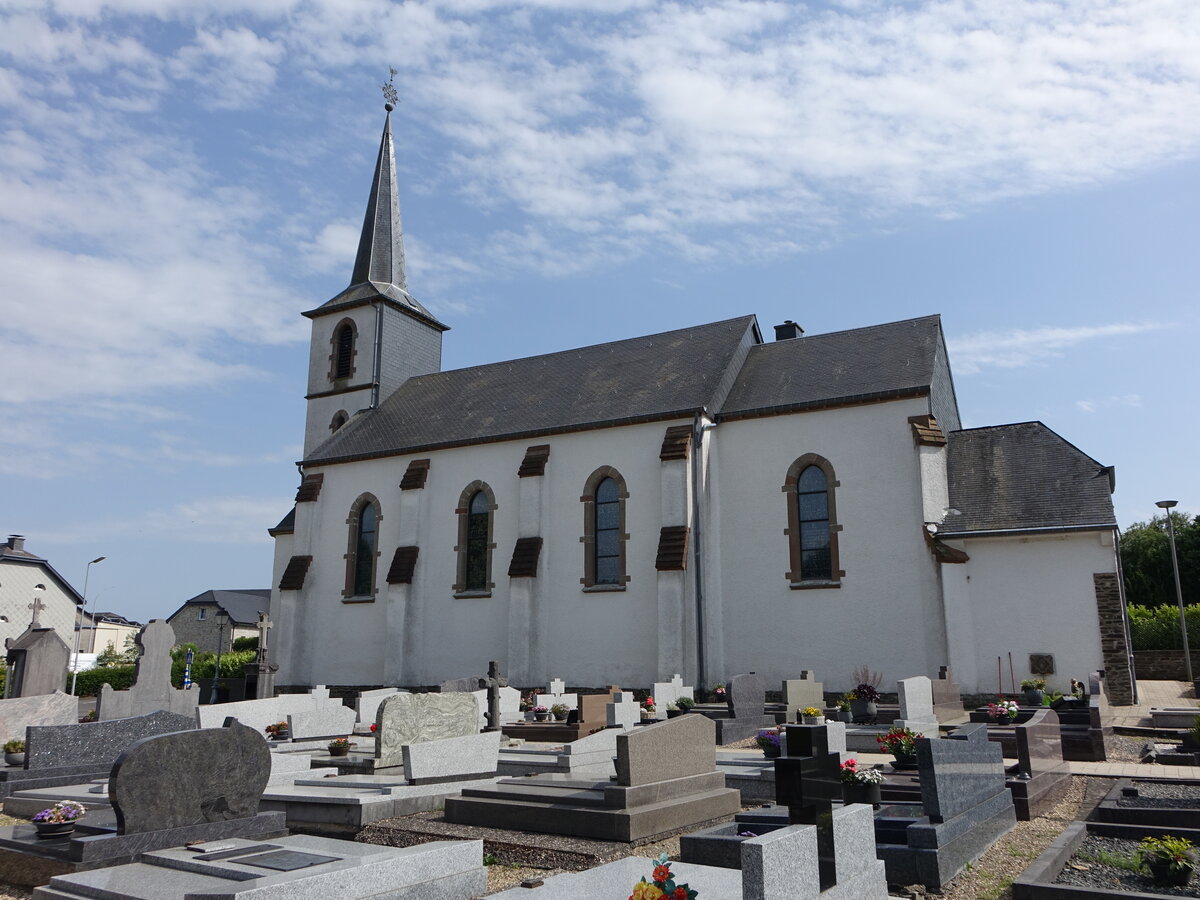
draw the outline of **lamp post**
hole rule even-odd
[[[220,677],[220,663],[223,640],[223,633],[225,625],[228,620],[228,614],[224,609],[218,608],[216,615],[218,626],[218,638],[214,674],[211,693],[209,703],[215,705],[218,701],[218,685]]]
[[[1191,663],[1185,610],[1182,593],[1178,561],[1177,556],[1175,535],[1171,511],[1179,502],[1174,500],[1157,501],[1156,506],[1164,510],[1166,514],[1177,602],[1179,612],[1185,668],[1186,679],[1189,684],[1194,684],[1193,673]]]
[[[106,560],[107,556],[101,556],[88,563],[85,572],[85,582],[83,594],[84,603],[77,618],[72,667],[72,685],[71,694],[75,696],[79,664],[78,658],[80,650],[81,633],[88,603],[88,585],[90,578],[90,568],[94,565]]]

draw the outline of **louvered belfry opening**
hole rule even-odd
[[[354,346],[354,332],[352,326],[348,323],[340,326],[337,332],[335,342],[335,351],[336,355],[334,369],[334,379],[349,378],[353,369],[352,362]]]

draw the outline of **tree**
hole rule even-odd
[[[1166,516],[1153,517],[1150,522],[1133,523],[1121,536],[1121,560],[1128,602],[1152,607],[1177,604]],[[1200,603],[1200,515],[1190,519],[1184,513],[1172,512],[1184,605]]]
[[[125,638],[123,651],[119,653],[115,650],[114,644],[110,641],[102,652],[98,654],[96,661],[96,667],[106,668],[135,664],[140,654],[133,633],[127,633]]]

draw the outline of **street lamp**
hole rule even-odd
[[[77,618],[72,669],[73,674],[71,694],[75,695],[79,664],[80,641],[84,618],[86,614],[88,599],[88,585],[90,577],[90,568],[94,565],[106,560],[107,556],[101,556],[88,563],[85,572],[85,582],[83,594],[84,603]]]
[[[228,613],[223,608],[218,608],[216,615],[216,619],[218,623],[218,638],[214,674],[211,693],[209,703],[215,705],[218,701],[218,685],[220,677],[220,663],[224,628],[229,619]]]
[[[1175,536],[1171,511],[1179,502],[1174,500],[1157,501],[1156,506],[1164,510],[1166,514],[1177,601],[1181,628],[1186,679],[1189,684],[1194,684],[1190,655],[1186,618],[1181,586]]]

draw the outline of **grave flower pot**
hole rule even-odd
[[[843,804],[859,803],[877,805],[881,804],[881,785],[875,784],[854,784],[843,782],[842,786]]]
[[[801,724],[808,725],[820,725],[824,723],[824,716],[801,716]]]
[[[548,720],[549,716],[549,712],[539,712],[534,714],[535,721],[540,722],[544,722]]]
[[[873,724],[877,717],[877,707],[875,701],[853,700],[851,704],[852,719],[854,723],[863,724]]]
[[[331,747],[328,752],[331,757],[344,757],[348,756],[350,750],[349,746],[341,746],[337,747]]]
[[[1024,705],[1039,707],[1043,705],[1045,695],[1043,690],[1039,689],[1026,689],[1023,693]]]
[[[564,722],[566,719],[568,714],[565,712],[560,713],[553,713],[555,721]]]
[[[26,752],[5,752],[4,755],[5,763],[10,766],[23,767],[25,763]]]
[[[915,753],[894,753],[893,768],[909,770],[917,768],[917,757]]]
[[[837,715],[837,720],[848,724],[853,722],[853,713],[849,710],[840,710],[839,708]]]
[[[1156,884],[1167,886],[1183,886],[1189,883],[1194,872],[1194,868],[1188,867],[1172,868],[1169,862],[1157,862],[1153,860],[1147,859],[1145,864]]]
[[[76,823],[73,820],[64,822],[50,822],[34,823],[37,831],[37,835],[39,839],[46,839],[67,836],[74,832]]]
[[[781,748],[777,745],[769,745],[762,748],[763,750],[764,757],[768,759],[773,759],[781,757]]]

